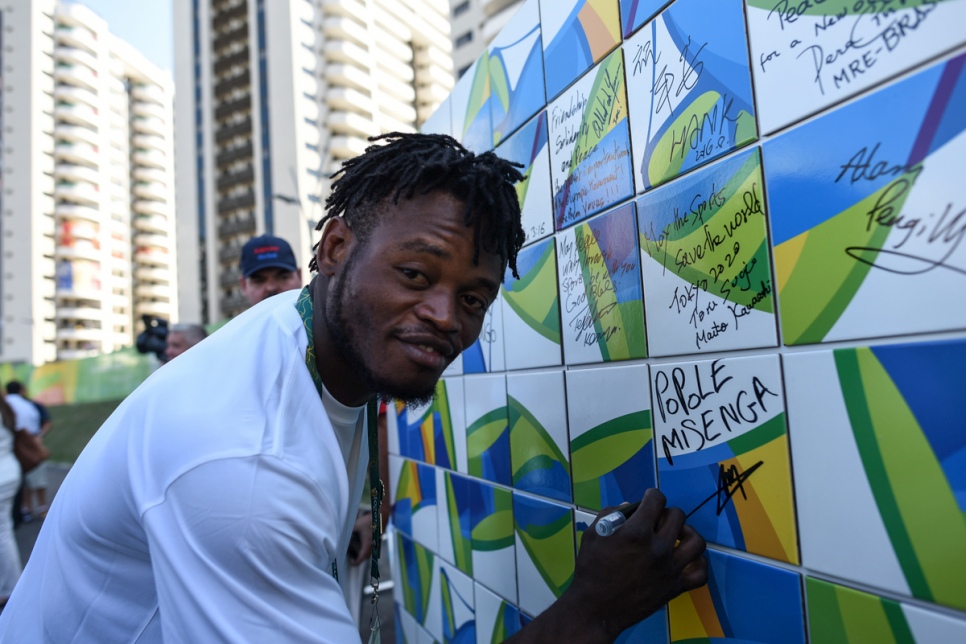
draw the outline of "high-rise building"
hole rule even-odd
[[[447,0],[175,0],[175,25],[185,25],[184,37],[176,42],[175,58],[177,135],[179,270],[181,318],[214,322],[241,312],[248,305],[240,291],[239,257],[241,247],[252,235],[270,233],[289,240],[306,275],[315,225],[322,216],[330,176],[343,161],[364,152],[369,136],[394,131],[414,131],[446,97],[453,86]]]
[[[132,345],[143,314],[172,318],[178,312],[175,286],[174,195],[172,78],[127,43],[112,35],[106,22],[86,7],[49,0],[28,0],[0,6],[0,66],[2,77],[0,230],[2,325],[0,329],[0,361],[37,363],[95,355]]]
[[[451,34],[453,46],[453,60],[457,78],[461,77],[486,49],[489,44],[507,23],[524,0],[449,0],[452,29]]]

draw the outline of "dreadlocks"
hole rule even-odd
[[[517,164],[502,159],[492,152],[476,154],[467,150],[450,136],[435,134],[408,134],[395,132],[368,139],[388,143],[369,146],[362,155],[347,161],[330,178],[336,179],[326,203],[326,214],[315,229],[321,230],[329,219],[341,216],[360,240],[364,242],[381,215],[384,200],[389,199],[395,206],[401,197],[408,199],[439,190],[450,194],[465,204],[464,223],[474,229],[474,263],[478,262],[481,250],[499,254],[517,279],[516,257],[525,239],[517,193],[513,184],[523,179]],[[319,270],[314,256],[309,265],[311,271]]]

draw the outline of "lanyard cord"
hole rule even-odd
[[[370,627],[375,622],[378,629],[377,605],[378,601],[378,587],[380,578],[379,561],[381,555],[382,533],[381,507],[385,493],[385,487],[381,480],[379,470],[378,407],[375,395],[366,405],[366,415],[368,431],[369,461],[369,473],[371,493],[372,528],[372,542],[370,572],[372,586],[374,591],[372,600],[373,616],[370,621]],[[313,325],[313,306],[309,289],[306,285],[302,290],[296,304],[308,337],[305,360],[307,367],[318,392],[322,397],[323,385],[317,366],[314,346]],[[337,562],[333,561],[333,576],[338,580]]]

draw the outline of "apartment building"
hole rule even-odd
[[[394,131],[413,131],[438,107],[453,87],[447,0],[175,0],[174,24],[185,27],[175,44],[178,198],[179,271],[181,319],[214,322],[235,315],[248,307],[239,289],[240,248],[252,235],[270,233],[290,241],[305,276],[331,175],[343,161],[364,152],[369,136]]]
[[[92,356],[133,345],[142,314],[171,318],[176,315],[174,220],[174,179],[172,79],[129,44],[112,35],[106,22],[85,6],[48,0],[0,1],[0,66],[2,70],[0,231],[0,361],[35,363]]]
[[[457,79],[475,62],[516,11],[524,0],[449,0],[452,27],[451,34],[453,46],[453,62]]]

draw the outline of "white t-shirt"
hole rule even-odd
[[[16,425],[17,429],[25,429],[35,435],[39,434],[41,430],[41,418],[39,409],[31,402],[19,394],[7,394],[6,399],[16,416]]]
[[[331,575],[332,562],[339,559],[341,571],[361,492],[368,454],[363,408],[332,407],[341,427],[333,428],[304,362],[307,337],[295,305],[298,290],[277,295],[244,313],[197,346],[161,368],[121,404],[91,440],[60,488],[19,584],[0,618],[0,641],[5,642],[342,642],[360,641],[339,585]]]

